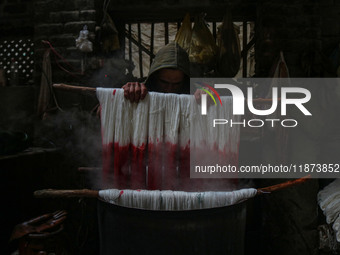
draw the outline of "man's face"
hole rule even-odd
[[[185,76],[183,72],[179,70],[173,69],[161,69],[157,74],[155,87],[157,90],[157,92],[166,93],[181,93],[183,90],[184,80]]]

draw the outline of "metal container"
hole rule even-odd
[[[246,203],[242,203],[225,207],[198,210],[180,211],[157,211],[127,208],[107,203],[98,199],[98,212],[100,245],[101,255],[116,254],[172,254],[185,254],[206,255],[210,254],[217,255],[221,254],[228,255],[242,255],[244,250],[244,244],[246,213]]]

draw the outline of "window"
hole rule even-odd
[[[144,78],[147,76],[151,62],[158,50],[164,45],[174,40],[177,32],[180,26],[180,23],[174,22],[160,22],[158,23],[129,23],[125,25],[125,58],[135,65],[133,70],[129,70],[130,74],[138,78]],[[234,23],[239,29],[239,35],[241,50],[242,52],[240,70],[236,77],[250,77],[254,74],[255,66],[254,35],[254,22],[248,21]],[[217,22],[208,22],[207,24],[213,35],[216,39],[217,27],[223,22]]]
[[[11,65],[12,61],[17,61],[19,80],[21,84],[27,84],[28,81],[32,79],[34,68],[34,44],[32,40],[27,38],[25,39],[20,39],[4,40],[0,42],[0,68],[3,68],[7,77],[10,83],[10,79]]]

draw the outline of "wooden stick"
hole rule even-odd
[[[47,189],[43,190],[39,190],[34,192],[34,196],[37,198],[54,198],[61,197],[65,198],[80,197],[97,198],[99,195],[99,191],[95,190],[81,189],[83,190],[62,190]],[[310,179],[310,175],[298,179],[289,181],[279,184],[263,188],[261,188],[257,189],[257,195],[261,195],[264,194],[269,193],[283,189],[299,184],[303,183]]]
[[[98,197],[99,191],[95,190],[81,189],[83,190],[59,190],[49,189],[45,189],[43,190],[39,190],[34,192],[34,196],[37,198],[66,197],[66,198],[77,197],[91,197],[95,198]]]
[[[78,86],[63,84],[52,84],[53,88],[67,91],[76,92],[84,92],[89,93],[87,92],[94,93],[96,92],[96,88],[90,87]],[[271,103],[273,99],[257,98],[252,100],[254,101],[253,102],[257,104],[264,104]],[[279,101],[282,99],[278,98],[278,102]]]
[[[79,167],[78,170],[80,172],[97,172],[102,170],[102,168],[100,167]]]
[[[311,175],[308,175],[306,176],[295,180],[291,180],[286,182],[271,186],[257,189],[257,195],[265,194],[266,193],[270,193],[276,191],[293,186],[299,184],[303,183],[307,181],[311,178]]]
[[[94,93],[96,92],[96,88],[91,87],[77,86],[70,85],[64,84],[52,84],[53,88],[67,91],[76,92],[84,92],[89,93],[87,92]]]

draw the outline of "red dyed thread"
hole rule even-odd
[[[60,69],[73,76],[76,77],[80,75],[83,75],[83,73],[79,71],[72,65],[61,55],[57,52],[50,42],[46,40],[42,40],[42,43],[47,44],[50,48],[54,54],[55,59],[56,63]],[[69,66],[74,70],[77,72],[71,72],[66,69],[60,65],[58,59],[57,61],[57,57],[63,61],[63,62]]]
[[[118,198],[122,197],[120,196],[123,195],[124,191],[122,190],[121,190],[118,197]]]

